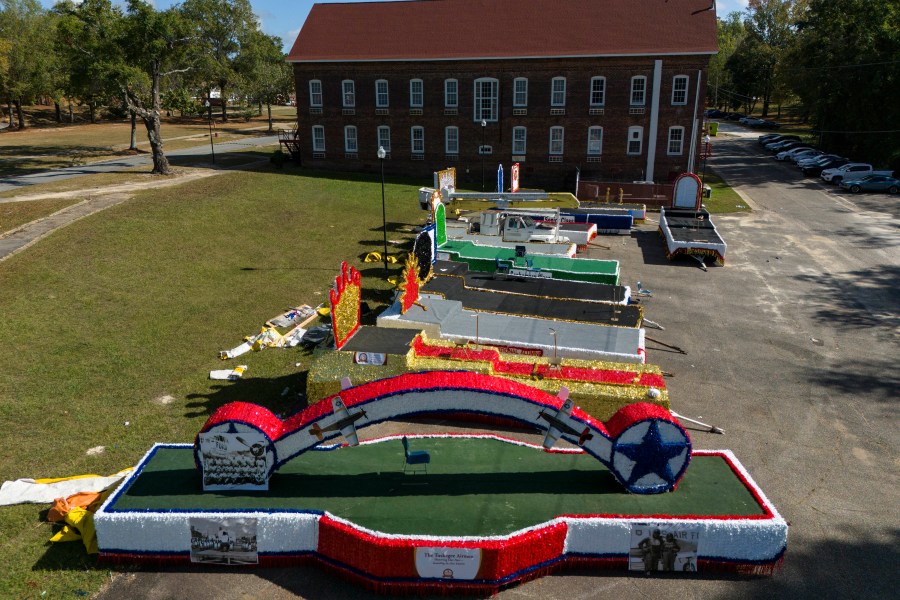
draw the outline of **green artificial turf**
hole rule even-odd
[[[628,494],[599,461],[589,455],[552,453],[491,439],[428,438],[411,440],[411,449],[426,449],[432,454],[427,474],[403,474],[403,451],[399,440],[328,451],[310,451],[289,462],[271,478],[269,492],[203,492],[190,448],[160,448],[131,487],[117,500],[112,510],[186,509],[208,511],[251,509],[326,511],[372,529],[388,533],[405,534],[469,536],[502,535],[566,514],[669,515],[747,516],[764,514],[754,498],[720,456],[695,456],[676,492],[650,495]]]

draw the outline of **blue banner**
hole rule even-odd
[[[497,193],[503,193],[504,189],[503,187],[504,177],[504,172],[502,164],[499,164],[497,174]]]

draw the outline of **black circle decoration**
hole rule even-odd
[[[420,281],[425,281],[429,275],[432,267],[432,241],[431,237],[427,231],[423,231],[418,234],[414,244],[413,253],[418,260],[419,270],[418,276]]]

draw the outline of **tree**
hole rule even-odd
[[[47,11],[43,10],[36,0],[0,0],[0,39],[6,41],[3,61],[6,67],[0,71],[0,91],[16,109],[19,129],[25,128],[26,125],[22,108],[23,103],[50,91],[51,85],[48,74],[51,70],[51,53],[46,50],[53,46],[49,39],[53,26]]]
[[[745,25],[747,36],[744,41],[748,42],[746,52],[753,54],[751,61],[758,70],[756,74],[758,96],[763,100],[762,116],[767,117],[773,89],[776,67],[782,60],[792,38],[796,11],[805,4],[805,0],[749,0]]]
[[[183,5],[183,11],[193,30],[196,43],[193,48],[197,64],[196,74],[205,82],[208,93],[213,86],[218,87],[223,101],[222,122],[227,121],[227,99],[232,86],[238,78],[236,63],[242,46],[258,28],[258,23],[248,0],[186,0]]]
[[[790,57],[793,89],[808,108],[814,126],[819,130],[822,145],[858,159],[885,163],[894,168],[900,167],[900,136],[897,132],[897,125],[900,121],[900,105],[894,100],[900,96],[900,0],[882,0],[876,3],[865,0],[809,0],[808,7],[799,18],[797,47]]]
[[[717,21],[717,31],[718,53],[711,58],[708,73],[707,86],[708,84],[707,98],[712,100],[712,105],[719,109],[729,103],[729,93],[733,87],[733,83],[730,71],[726,67],[727,61],[733,54],[745,35],[742,13],[736,11],[729,14],[726,19]]]
[[[282,51],[282,40],[278,37],[266,35],[257,30],[252,32],[243,46],[236,62],[236,70],[241,76],[244,90],[257,101],[266,104],[268,113],[268,129],[271,134],[273,127],[271,106],[278,98],[289,95],[293,86],[293,79],[291,69],[285,61],[285,56]]]

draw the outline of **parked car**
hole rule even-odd
[[[840,167],[833,169],[827,169],[822,171],[820,176],[824,181],[838,184],[845,179],[859,179],[867,175],[878,175],[893,176],[893,171],[875,171],[870,163],[848,163]]]
[[[716,109],[709,109],[705,111],[704,115],[709,118],[724,118],[727,113],[723,111]]]
[[[748,116],[742,113],[730,112],[725,115],[724,118],[728,120],[738,121],[742,118],[744,118]]]
[[[897,194],[900,189],[900,180],[890,176],[882,175],[869,175],[860,179],[846,180],[842,180],[839,184],[841,188],[847,189],[855,194],[863,191],[880,192],[886,191],[891,194]]]
[[[780,124],[774,121],[767,120],[763,120],[754,126],[757,128],[764,129],[776,129],[780,128]]]
[[[818,176],[826,169],[836,168],[848,163],[848,159],[841,157],[831,159],[818,163],[814,163],[810,165],[801,166],[802,173],[806,176]]]
[[[765,148],[769,151],[776,154],[779,152],[800,146],[807,147],[804,143],[798,140],[786,140],[766,145]]]
[[[739,123],[750,126],[763,122],[764,120],[749,116],[738,119]]]
[[[790,156],[789,160],[797,165],[801,160],[807,159],[805,160],[813,159],[820,156],[824,155],[824,152],[818,149],[813,148],[808,152],[801,152]]]
[[[786,150],[781,151],[776,154],[775,159],[781,161],[785,161],[799,153],[801,153],[814,150],[811,147],[803,145],[799,145],[793,147]]]
[[[807,157],[801,157],[797,162],[797,166],[801,168],[804,166],[811,165],[819,163],[823,163],[837,158],[842,158],[838,155],[832,154],[823,154]]]
[[[772,133],[763,135],[758,138],[758,143],[762,146],[764,146],[771,143],[775,143],[789,140],[793,140],[800,141],[800,137],[795,135],[775,134],[770,134]]]

